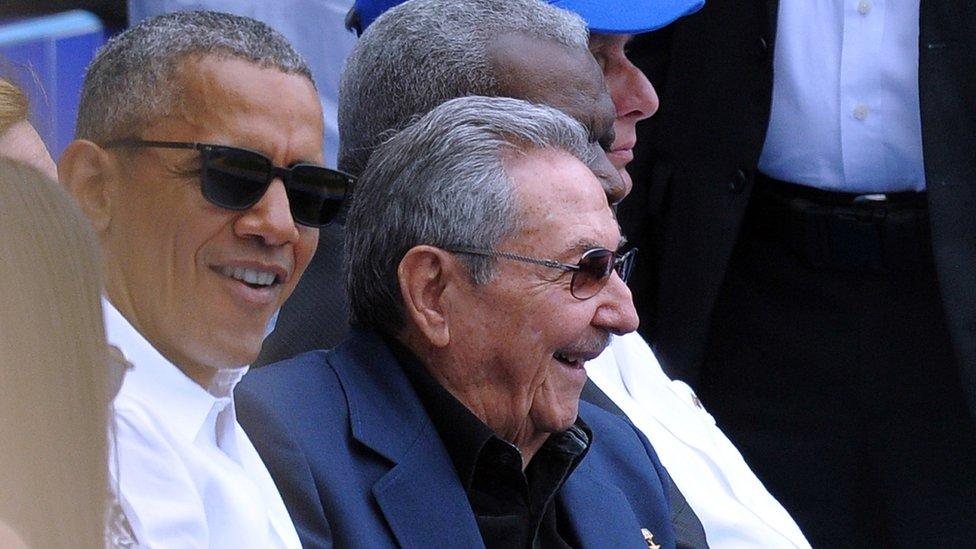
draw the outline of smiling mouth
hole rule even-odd
[[[280,284],[279,276],[274,272],[257,269],[240,267],[227,266],[220,268],[219,273],[224,276],[237,280],[254,289],[262,289],[271,287]]]
[[[582,339],[576,343],[564,347],[553,353],[553,359],[570,368],[583,370],[585,363],[598,357],[605,349],[608,345],[610,340],[610,333],[601,331],[588,338]]]
[[[552,355],[557,361],[571,368],[583,368],[586,361],[591,358],[588,356],[578,355],[561,352],[557,352]]]

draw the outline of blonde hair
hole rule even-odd
[[[10,525],[31,547],[104,547],[104,517],[108,499],[107,460],[107,428],[109,399],[108,360],[100,301],[101,280],[96,241],[89,224],[58,184],[33,169],[10,160],[0,159],[0,316],[0,519]]]
[[[0,134],[3,134],[8,128],[16,123],[27,119],[29,103],[27,97],[19,87],[9,80],[0,77]]]

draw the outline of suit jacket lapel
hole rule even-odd
[[[397,465],[374,485],[373,493],[400,545],[404,547],[429,547],[434,546],[484,548],[482,538],[466,495],[454,470],[453,465],[435,430],[427,428],[402,458]],[[450,475],[430,475],[431,471],[448,471]]]
[[[465,493],[449,456],[412,385],[381,337],[372,333],[358,333],[329,356],[346,393],[353,437],[391,462],[393,466],[373,487],[373,494],[399,544],[405,547],[430,547],[434,539],[440,545],[454,547],[483,547],[483,542]],[[443,471],[447,473],[431,475],[431,471]]]

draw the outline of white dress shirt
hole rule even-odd
[[[774,51],[774,83],[769,124],[765,143],[759,162],[760,171],[776,179],[836,191],[865,193],[922,190],[925,186],[919,105],[918,64],[919,0],[780,0]]]
[[[609,346],[600,356],[586,364],[588,375],[649,439],[663,464],[702,523],[709,546],[715,549],[738,548],[810,548],[800,529],[785,510],[769,493],[744,461],[739,452],[717,427],[712,416],[705,411],[689,386],[682,382],[669,379],[664,373],[649,347],[637,333],[613,337]]]
[[[156,548],[300,548],[300,541],[279,494],[266,468],[236,419],[232,390],[247,367],[222,372],[211,391],[205,390],[160,354],[108,301],[103,300],[108,342],[119,348],[133,367],[127,374],[114,404],[117,462],[112,469],[117,472],[121,504],[140,546]]]

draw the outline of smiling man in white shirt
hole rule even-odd
[[[95,227],[105,252],[107,337],[134,366],[115,401],[118,482],[121,502],[139,543],[153,547],[300,547],[296,532],[270,476],[236,419],[232,390],[259,351],[269,320],[294,288],[315,249],[319,227],[331,220],[348,191],[349,177],[322,167],[322,113],[308,66],[279,33],[252,19],[211,12],[190,12],[153,18],[109,41],[88,68],[79,109],[77,139],[68,146],[59,166],[60,178]]]

